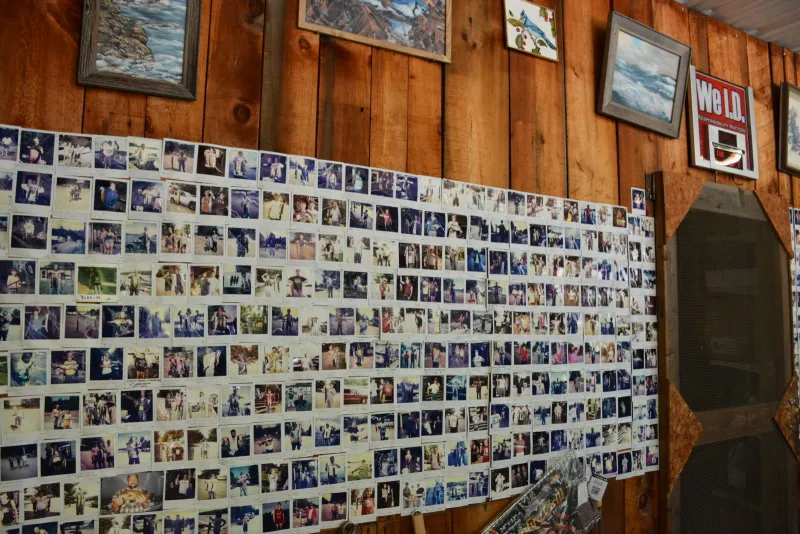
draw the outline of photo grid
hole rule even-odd
[[[572,450],[590,475],[626,478],[659,469],[657,312],[654,220],[639,209],[583,202],[292,155],[186,142],[39,132],[3,125],[3,131],[58,142],[59,155],[32,172],[24,161],[5,166],[11,191],[0,221],[0,388],[9,397],[0,399],[0,496],[5,526],[114,534],[125,531],[215,534],[283,531],[314,532],[347,521],[366,522],[378,516],[441,510],[516,495],[545,476],[550,463]],[[101,157],[91,158],[91,147],[101,147]]]

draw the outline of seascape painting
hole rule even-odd
[[[96,57],[96,67],[99,71],[170,82],[178,84],[182,83],[186,14],[186,0],[101,0]]]
[[[450,17],[448,0],[300,0],[300,26],[311,30],[440,61],[449,62],[449,25]]]
[[[620,30],[618,37],[616,60],[614,64],[612,101],[665,122],[672,120],[681,56],[655,46],[642,39]]]
[[[796,176],[800,176],[800,88],[788,83],[784,82],[781,87],[780,134],[780,154],[779,169]]]
[[[85,84],[181,98],[191,98],[195,90],[197,49],[201,0],[86,0],[81,45],[80,81]]]

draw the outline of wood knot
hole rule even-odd
[[[648,502],[648,497],[645,493],[639,496],[639,501],[638,505],[640,510],[642,510],[647,506]]]
[[[301,50],[308,50],[311,46],[308,40],[304,37],[300,37],[298,40],[298,43]]]
[[[251,111],[246,105],[242,104],[237,104],[233,110],[233,114],[234,118],[238,123],[242,124],[247,123],[251,116]]]

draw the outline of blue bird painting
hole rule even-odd
[[[525,52],[547,59],[558,61],[557,31],[555,15],[554,11],[523,0],[505,0],[506,8],[508,12],[506,22],[507,46]]]

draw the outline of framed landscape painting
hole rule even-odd
[[[784,82],[781,87],[781,105],[779,130],[780,134],[779,143],[779,170],[800,177],[800,87]]]
[[[200,23],[201,0],[84,0],[84,8],[78,82],[84,85],[190,100],[196,99],[197,64]]]
[[[453,0],[299,0],[299,27],[326,34],[441,62],[449,63],[451,54],[451,24]]]
[[[506,44],[508,48],[526,53],[549,60],[559,61],[557,27],[555,11],[524,0],[504,0],[505,14]]]
[[[691,56],[690,47],[616,12],[612,12],[609,20],[605,52],[605,60],[601,77],[601,89],[599,93],[598,110],[601,114],[630,123],[672,138],[679,137]]]

